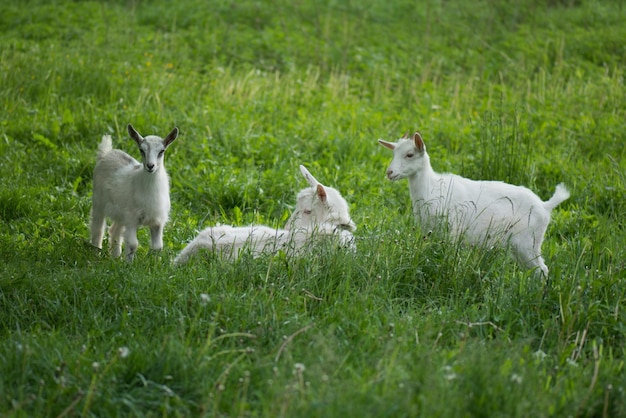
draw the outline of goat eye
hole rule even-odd
[[[413,153],[407,153],[406,156],[408,158],[413,158],[415,154]]]
[[[158,157],[162,157],[164,154],[164,150],[163,150],[159,152]]]
[[[305,209],[303,212],[304,214],[309,215],[311,214],[311,210],[309,209]]]

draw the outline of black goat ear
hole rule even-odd
[[[130,136],[138,145],[142,143],[145,139],[137,132],[133,126],[129,123],[127,127],[128,132]]]
[[[164,138],[163,143],[164,147],[166,148],[178,137],[179,133],[179,129],[176,127]]]

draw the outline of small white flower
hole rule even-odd
[[[304,372],[306,368],[304,364],[300,363],[295,363],[294,368],[296,372],[300,373]]]
[[[201,293],[200,296],[201,304],[204,305],[205,305],[210,302],[211,299],[209,295],[205,293]]]
[[[457,378],[457,374],[454,372],[452,367],[450,366],[445,366],[444,369],[444,379],[448,380],[449,381],[454,380]]]
[[[124,346],[125,347],[122,347],[118,348],[118,356],[123,359],[127,357],[129,357],[128,356],[130,352],[129,348]]]
[[[511,381],[514,383],[521,384],[523,379],[521,376],[515,373],[511,375]]]

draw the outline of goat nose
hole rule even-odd
[[[392,169],[388,169],[386,172],[386,174],[389,178],[390,177],[393,175],[393,171]]]
[[[153,170],[154,168],[154,164],[150,163],[148,165],[147,163],[147,167],[149,170]]]

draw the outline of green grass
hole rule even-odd
[[[626,110],[625,69],[626,9],[622,1],[565,0],[393,1],[167,1],[56,2],[7,0],[0,9],[0,416],[31,416],[394,416],[626,416],[626,315],[622,308],[626,298]],[[460,247],[438,232],[425,239],[411,215],[407,184],[387,182],[384,173],[392,154],[377,145],[377,138],[392,140],[415,128],[423,134],[435,170],[526,185],[547,200],[558,182],[565,182],[573,196],[555,210],[543,249],[552,276],[546,283],[519,269],[505,251]],[[173,206],[162,253],[148,251],[149,233],[140,231],[140,248],[133,265],[112,258],[88,245],[91,181],[97,145],[103,133],[112,133],[115,146],[139,157],[124,128],[129,121],[143,134],[165,134],[177,125],[182,133],[166,155]],[[281,253],[253,259],[245,255],[234,261],[200,257],[178,269],[169,263],[199,229],[217,223],[282,225],[291,213],[297,191],[305,186],[297,165],[304,163],[319,180],[343,192],[357,224],[357,252],[352,254],[321,244],[310,257],[289,257]]]

